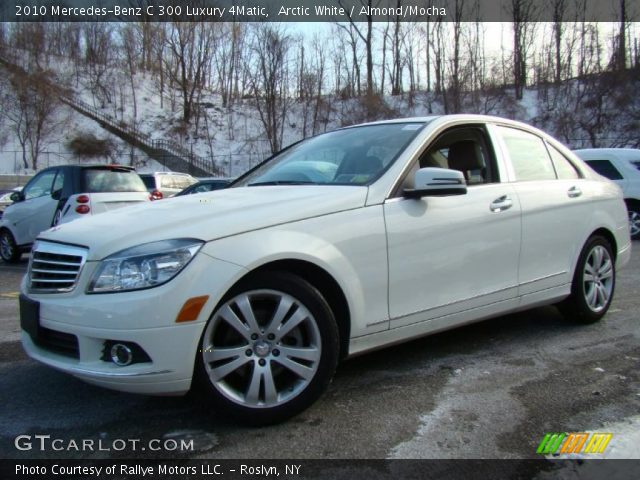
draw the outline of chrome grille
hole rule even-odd
[[[75,286],[87,256],[87,250],[83,248],[41,241],[34,243],[28,273],[29,287],[31,292],[44,293],[59,293],[71,291]]]

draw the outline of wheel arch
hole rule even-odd
[[[617,242],[613,233],[607,228],[601,227],[591,233],[583,245],[584,246],[588,240],[594,236],[598,235],[604,237],[609,243],[611,247],[613,256],[615,261],[617,257],[618,251],[618,247]]]
[[[309,282],[313,287],[320,291],[332,310],[338,327],[340,351],[340,359],[344,359],[348,354],[351,325],[351,313],[347,299],[341,287],[332,275],[321,267],[309,261],[297,259],[280,259],[263,264],[248,272],[236,281],[231,289],[240,282],[258,273],[279,271],[294,274]]]
[[[614,234],[608,227],[600,226],[591,231],[583,240],[582,242],[577,244],[577,249],[571,263],[571,269],[570,271],[572,282],[574,277],[580,255],[584,248],[591,238],[598,235],[604,237],[609,243],[611,247],[614,261],[615,263],[618,253],[618,244]]]
[[[633,206],[636,208],[640,209],[640,199],[632,198],[625,198],[624,201],[627,206]]]

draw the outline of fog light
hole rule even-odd
[[[116,343],[111,347],[110,352],[111,361],[119,366],[127,366],[131,364],[133,359],[133,354],[132,350],[128,346],[121,343]]]

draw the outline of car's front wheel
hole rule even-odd
[[[51,226],[53,227],[58,225],[59,224],[62,217],[62,210],[61,208],[57,208],[55,214],[54,214]]]
[[[302,278],[285,272],[263,272],[242,281],[227,294],[211,317],[203,333],[196,361],[195,380],[217,407],[245,423],[261,425],[279,422],[297,414],[312,404],[327,388],[335,370],[338,357],[338,330],[333,313],[320,292]]]
[[[602,318],[610,307],[613,297],[615,286],[615,261],[611,245],[607,239],[598,235],[594,235],[587,242],[582,250],[577,263],[572,284],[571,295],[560,305],[564,315],[582,323],[594,323]]]
[[[5,262],[10,263],[14,263],[18,261],[21,257],[21,253],[17,245],[13,236],[9,230],[4,229],[0,231],[0,256]]]

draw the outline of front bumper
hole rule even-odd
[[[39,302],[39,326],[55,332],[75,336],[77,340],[77,353],[71,356],[63,354],[38,342],[34,342],[28,331],[22,330],[22,346],[30,357],[56,369],[73,375],[89,383],[116,390],[136,393],[179,396],[190,389],[196,355],[201,335],[207,321],[224,292],[244,273],[241,267],[199,253],[177,277],[161,287],[131,292],[86,295],[84,290],[96,266],[87,262],[74,291],[62,294],[33,294],[28,292],[26,280],[22,284],[22,294],[31,300]],[[105,341],[136,343],[152,360],[121,367],[104,359]],[[176,318],[184,303],[190,298],[205,295],[210,296],[195,321],[176,323]]]

